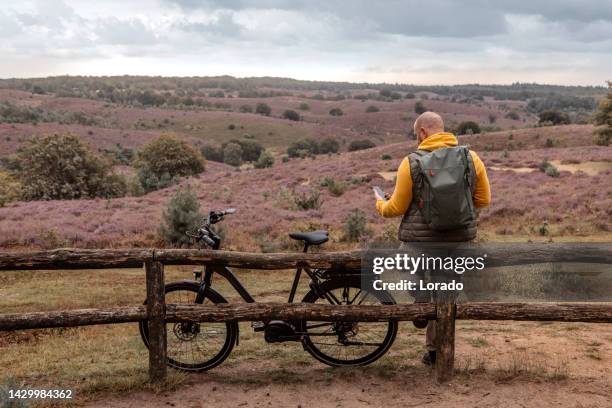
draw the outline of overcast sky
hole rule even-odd
[[[471,0],[458,1],[442,0],[344,0],[258,0],[199,1],[195,0],[42,0],[38,1],[1,1],[0,6],[0,78],[71,74],[76,75],[112,75],[129,74],[194,76],[215,75],[292,77],[298,79],[436,84],[537,82],[542,83],[600,85],[612,77],[612,0],[523,0],[501,1]]]

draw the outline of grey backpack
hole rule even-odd
[[[418,174],[412,176],[416,181],[415,196],[413,197],[425,221],[432,230],[442,231],[466,228],[475,221],[476,215],[472,198],[475,179],[475,172],[473,162],[468,148],[464,146],[441,148],[432,151],[418,150],[411,157],[419,165],[410,167],[418,169]]]

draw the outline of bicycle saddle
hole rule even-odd
[[[320,231],[306,232],[295,232],[288,234],[292,239],[299,240],[303,241],[309,245],[319,245],[324,243],[329,240],[328,231],[318,230]]]

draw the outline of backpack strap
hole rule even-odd
[[[467,183],[472,195],[473,195],[475,191],[476,177],[475,168],[472,156],[468,147],[466,146],[462,146],[465,155],[466,165],[466,171],[465,175]]]
[[[421,198],[421,194],[423,189],[423,177],[421,171],[421,167],[419,158],[429,153],[431,153],[426,150],[418,149],[407,156],[409,161],[412,183],[413,183],[412,196],[412,203],[418,203]]]

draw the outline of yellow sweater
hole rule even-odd
[[[404,215],[410,206],[412,199],[412,192],[413,186],[409,162],[407,156],[401,163],[397,171],[396,184],[392,197],[387,201],[377,200],[376,207],[380,215],[386,218]],[[489,182],[486,170],[482,161],[474,151],[470,150],[476,173],[476,185],[473,197],[475,207],[480,208],[488,206],[491,200],[491,195]],[[432,135],[425,139],[418,147],[418,149],[431,151],[440,148],[457,146],[458,142],[455,136],[451,133],[441,132]]]

